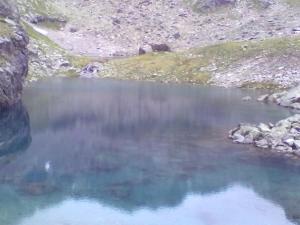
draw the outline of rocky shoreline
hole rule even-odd
[[[281,106],[293,109],[300,110],[300,86],[298,86],[286,91],[284,91],[268,95],[264,95],[260,96],[257,100],[263,102],[275,103]]]
[[[294,155],[300,157],[300,113],[285,119],[281,120],[275,124],[269,124],[261,123],[257,125],[249,124],[239,124],[237,128],[234,129],[229,132],[229,136],[233,141],[234,143],[245,144],[252,144],[259,148],[275,150],[277,152],[289,154]]]
[[[300,114],[295,114],[295,115],[279,121],[275,124],[269,123],[252,124],[242,123],[240,124],[229,132],[229,138],[233,140],[234,143],[243,144],[252,144],[257,147],[263,149],[268,149],[275,152],[282,153],[289,156],[294,157],[300,158]],[[300,110],[300,85],[288,91],[285,91],[268,95],[260,96],[257,100],[262,102],[269,103],[275,103],[281,106],[297,110]]]

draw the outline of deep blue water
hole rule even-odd
[[[166,85],[147,83],[82,79],[50,79],[31,84],[25,90],[23,102],[9,111],[0,113],[0,225],[281,225],[300,224],[300,168],[296,162],[258,150],[251,146],[232,144],[227,138],[228,130],[234,127],[240,122],[273,122],[293,114],[287,110],[273,105],[262,104],[255,101],[245,102],[241,100],[245,95],[258,96],[255,92],[236,89],[228,89],[182,85]]]

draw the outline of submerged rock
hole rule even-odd
[[[25,32],[19,24],[20,19],[17,14],[13,7],[9,4],[7,0],[2,0],[0,3],[0,108],[8,107],[18,102],[21,98],[22,91],[23,87],[23,83],[27,75],[28,69],[28,49],[27,51],[28,38]]]
[[[269,125],[261,123],[259,125],[245,124],[241,124],[236,128],[229,132],[229,136],[233,141],[234,143],[247,144],[252,144],[257,147],[266,149],[267,148],[275,150],[279,152],[290,153],[298,156],[298,152],[300,151],[300,114],[296,114],[296,115],[289,117],[278,122],[274,125]]]

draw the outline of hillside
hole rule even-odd
[[[18,0],[18,4],[32,41],[30,45],[33,53],[30,76],[30,80],[49,75],[78,76],[87,64],[94,62],[91,76],[109,77],[125,79],[152,80],[167,82],[177,82],[210,83],[222,86],[255,87],[277,87],[284,88],[292,86],[299,81],[299,38],[300,4],[293,0],[254,0],[250,1],[226,0],[179,1],[171,0],[166,1],[136,0],[132,1],[68,0],[43,1],[39,0]],[[163,43],[171,47],[172,53],[162,54],[150,53],[144,56],[130,58],[137,55],[140,47],[149,52],[151,42],[157,44]],[[35,55],[40,60],[35,60]]]

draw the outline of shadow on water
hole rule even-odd
[[[0,151],[0,157],[3,157],[7,155],[13,154],[17,152],[25,151],[30,145],[31,141],[30,125],[30,121],[28,113],[26,109],[21,102],[8,109],[0,111]]]
[[[245,200],[246,205],[275,207],[274,218],[282,213],[275,208],[281,206],[290,221],[299,219],[300,186],[299,167],[248,146],[233,145],[226,137],[229,129],[241,121],[258,122],[264,121],[273,122],[290,115],[289,111],[271,105],[267,106],[253,101],[245,103],[241,99],[246,95],[256,96],[251,92],[213,88],[202,88],[189,86],[165,85],[109,81],[79,80],[55,80],[40,82],[25,91],[24,101],[30,113],[32,141],[30,147],[30,126],[24,127],[29,121],[27,113],[19,114],[21,121],[18,130],[24,140],[11,145],[11,150],[21,145],[28,149],[8,163],[1,164],[0,179],[10,181],[0,183],[0,225],[38,224],[38,218],[29,218],[39,212],[45,217],[45,210],[66,208],[63,214],[74,214],[75,208],[81,207],[104,212],[108,206],[109,210],[124,211],[127,216],[145,209],[158,213],[163,208],[175,209],[173,216],[191,210],[181,209],[183,204],[192,204],[192,196],[211,205],[214,215],[218,210],[234,214],[236,208],[230,209],[224,201],[231,201],[235,208],[239,205],[238,199]],[[92,200],[91,204],[77,204],[77,200]],[[220,223],[192,223],[188,225],[203,225]],[[17,223],[21,220],[28,217],[30,222]],[[240,210],[244,213],[250,209],[246,206]],[[29,143],[24,141],[27,133]],[[15,118],[8,123],[15,124]],[[65,203],[66,198],[73,200]],[[253,220],[252,225],[260,222]],[[64,223],[59,220],[52,223]],[[160,224],[166,224],[161,219]],[[178,222],[173,224],[186,224]]]

